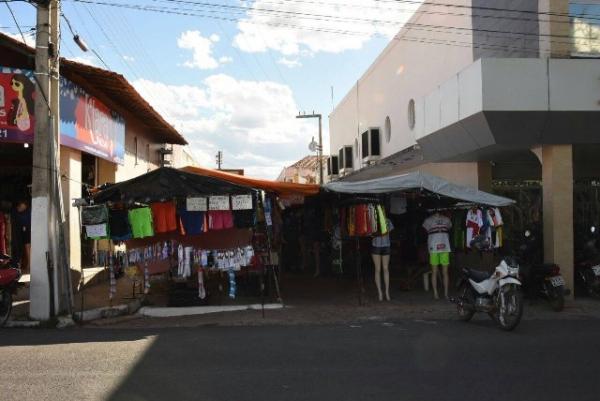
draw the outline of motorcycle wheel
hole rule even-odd
[[[7,291],[0,291],[0,327],[4,325],[8,319],[10,315],[12,308],[12,294]]]
[[[466,282],[461,284],[458,291],[459,297],[459,301],[470,305],[472,309],[466,308],[459,303],[457,306],[458,315],[460,320],[467,322],[471,320],[475,313],[474,307],[475,299],[472,291],[469,285]]]
[[[512,331],[520,322],[523,312],[523,296],[521,291],[517,285],[511,284],[501,288],[496,298],[496,308],[495,319],[494,319],[501,329],[507,331]]]
[[[564,295],[564,286],[558,287],[553,287],[548,291],[548,295],[551,308],[555,311],[558,312],[563,310],[565,302]]]

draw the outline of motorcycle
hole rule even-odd
[[[0,253],[0,327],[4,325],[10,316],[12,310],[13,296],[17,291],[21,274],[21,270],[15,265],[10,257]]]
[[[487,313],[497,324],[502,330],[511,331],[519,324],[523,313],[523,299],[521,289],[522,285],[518,277],[519,273],[519,266],[515,258],[507,257],[497,266],[492,274],[485,272],[466,268],[462,269],[462,275],[458,283],[458,297],[450,300],[457,305],[459,318],[465,322],[470,321],[476,312]],[[481,250],[486,246],[480,241],[474,241],[471,246]]]
[[[560,272],[560,268],[557,264],[551,263],[542,263],[541,253],[539,253],[542,245],[538,240],[539,237],[535,235],[528,229],[524,234],[524,240],[519,249],[519,256],[521,268],[521,275],[524,293],[530,298],[539,297],[547,300],[553,310],[560,311],[564,309],[565,295],[570,294],[570,290],[565,288],[566,283]]]
[[[578,254],[575,269],[575,275],[578,286],[586,292],[589,296],[596,298],[600,298],[600,254],[598,247],[597,230],[595,226],[590,227],[590,235],[587,241],[585,241],[583,250]]]

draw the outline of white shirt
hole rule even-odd
[[[429,253],[442,253],[451,252],[449,237],[448,232],[452,226],[451,220],[447,217],[436,213],[425,220],[422,227],[429,233],[428,240],[428,245]]]
[[[373,237],[372,241],[372,245],[373,247],[382,248],[390,247],[391,245],[389,233],[394,229],[394,227],[392,223],[388,218],[387,221],[388,231],[385,235]]]

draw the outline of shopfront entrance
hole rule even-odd
[[[81,171],[82,183],[81,194],[86,194],[89,188],[94,188],[97,184],[97,171],[98,161],[96,157],[82,152],[81,159],[82,173]],[[98,264],[96,259],[97,252],[97,241],[85,238],[82,238],[81,243],[81,265],[83,268],[90,267],[94,267]]]

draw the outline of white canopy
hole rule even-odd
[[[421,172],[414,172],[405,174],[355,182],[337,181],[326,184],[325,189],[332,192],[356,194],[371,194],[392,193],[421,188],[440,195],[451,198],[477,204],[501,207],[510,205],[516,203],[513,200],[485,192],[469,187],[452,183],[440,177]]]

